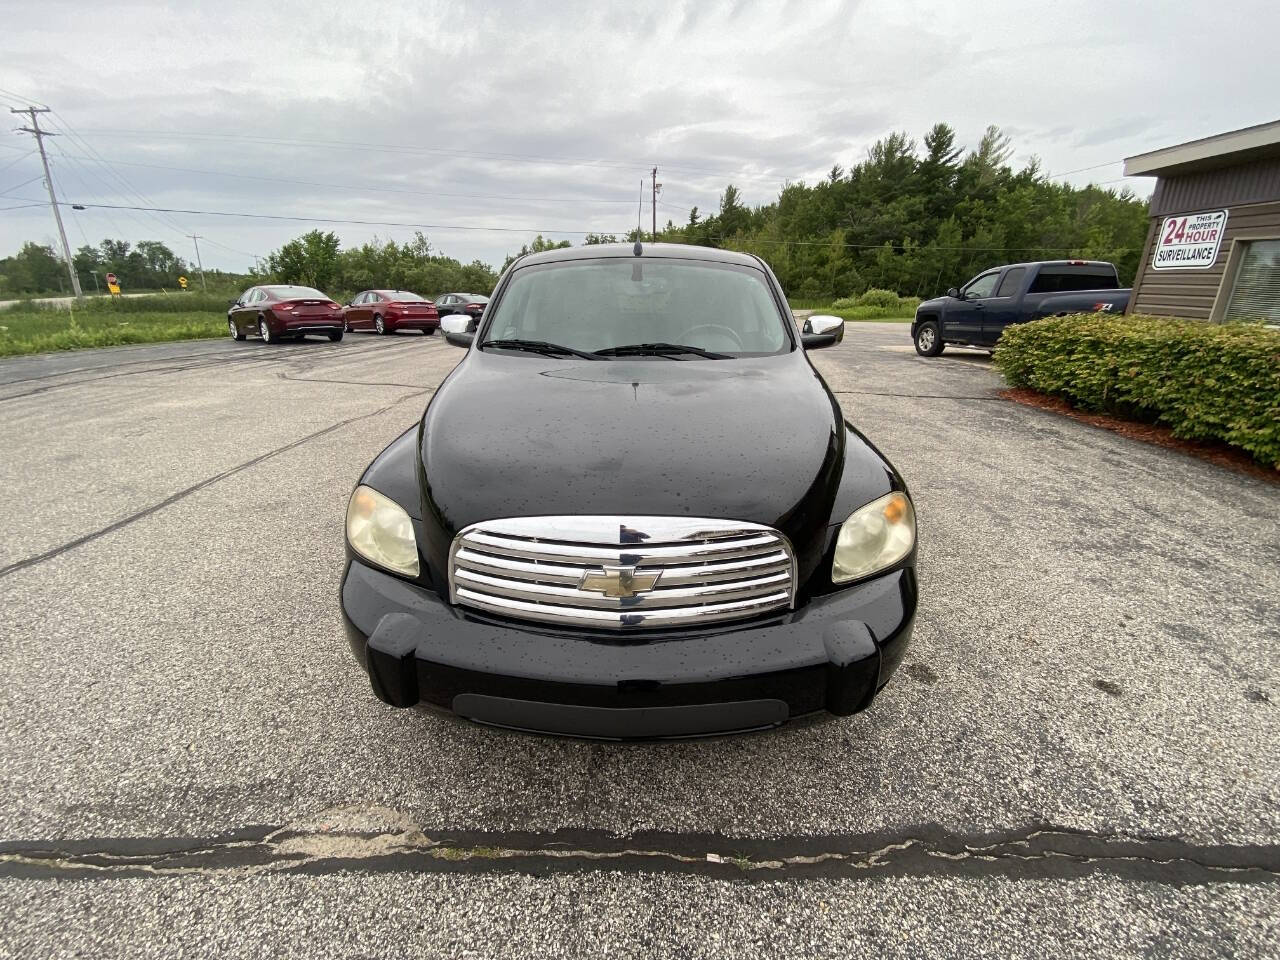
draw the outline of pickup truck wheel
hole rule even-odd
[[[922,356],[933,357],[941,354],[945,347],[940,335],[936,321],[927,321],[918,327],[914,339],[916,352]]]

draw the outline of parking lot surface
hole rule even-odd
[[[1270,956],[1280,949],[1280,487],[998,398],[1002,381],[984,354],[953,350],[932,361],[915,356],[905,324],[850,324],[843,344],[813,355],[849,417],[907,477],[919,516],[921,600],[913,646],[894,680],[866,714],[737,739],[634,745],[573,742],[503,733],[380,704],[348,651],[337,611],[345,501],[364,464],[415,420],[463,351],[418,335],[270,346],[229,340],[122,348],[0,362],[0,476],[8,506],[0,519],[0,956],[384,956],[410,953],[479,956],[985,955]]]

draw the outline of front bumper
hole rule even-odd
[[[445,602],[433,590],[412,584],[351,559],[343,579],[340,598],[349,640],[379,699],[397,707],[427,704],[482,723],[561,735],[616,739],[646,739],[724,734],[775,726],[795,718],[823,711],[844,716],[866,708],[900,663],[910,638],[918,598],[914,570],[898,570],[853,587],[813,599],[796,610],[717,628],[630,634],[543,629],[536,624],[491,618]]]

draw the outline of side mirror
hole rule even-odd
[[[962,299],[961,295],[959,291],[956,287],[952,287],[947,290],[947,296],[953,298],[958,299]]]
[[[813,315],[806,319],[802,331],[802,345],[807,350],[817,349],[831,346],[842,341],[845,330],[845,321],[840,317],[828,315]]]
[[[475,339],[475,325],[472,318],[460,315],[447,315],[441,319],[440,328],[446,341],[456,346],[469,347]]]

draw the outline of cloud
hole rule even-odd
[[[726,182],[735,182],[750,203],[769,202],[785,180],[818,180],[835,164],[855,164],[878,137],[903,129],[918,141],[933,123],[945,119],[971,147],[990,122],[1011,132],[1019,159],[1038,154],[1047,170],[1078,170],[1149,149],[1273,118],[1272,96],[1280,73],[1266,48],[1280,23],[1280,11],[1266,3],[1249,4],[1235,17],[1202,18],[1194,8],[1130,9],[1096,0],[1030,10],[1019,3],[929,2],[882,4],[805,0],[529,4],[512,0],[483,3],[251,3],[193,0],[179,8],[64,0],[9,11],[0,88],[50,103],[58,129],[79,131],[90,145],[58,137],[52,155],[57,185],[66,196],[88,202],[512,229],[517,233],[432,229],[431,241],[450,255],[498,263],[537,230],[576,241],[579,231],[623,232],[635,223],[641,181],[656,163],[664,189],[658,219],[682,222],[691,206],[714,210]],[[162,239],[187,256],[185,233],[209,237],[206,264],[238,269],[307,228],[305,223],[87,209],[67,216],[72,245],[109,236]],[[0,254],[54,235],[47,208],[0,212]],[[0,136],[0,190],[39,173],[28,141]],[[334,226],[347,244],[381,236],[407,239],[411,227]],[[1070,176],[1076,182],[1118,176],[1118,164]],[[1202,53],[1231,48],[1230,65]],[[17,192],[39,200],[39,182]]]

